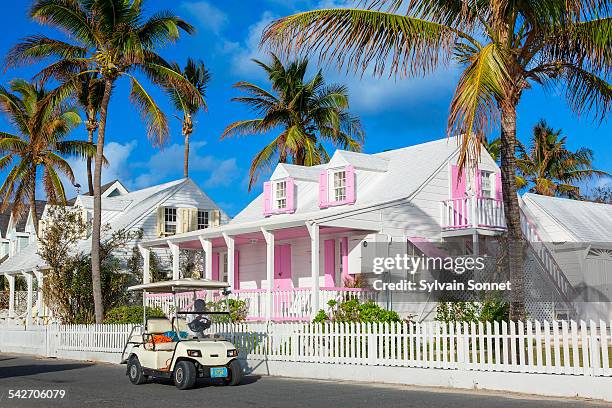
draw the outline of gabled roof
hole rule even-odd
[[[523,203],[531,210],[530,215],[535,218],[534,222],[547,233],[549,239],[556,241],[595,242],[612,242],[612,205],[608,204],[596,203],[527,193],[523,195]]]
[[[312,181],[318,181],[319,174],[323,166],[311,166],[313,167],[302,166],[284,163],[278,165],[269,180],[276,180],[288,177],[291,177],[295,179],[307,180]]]
[[[382,204],[387,202],[410,197],[414,193],[432,177],[458,152],[457,138],[445,138],[434,141],[408,147],[374,154],[370,154],[341,151],[336,152],[328,165],[315,167],[307,171],[314,171],[318,174],[321,168],[346,161],[356,167],[356,203],[352,205],[319,209],[318,202],[318,183],[318,179],[307,181],[296,178],[297,193],[296,200],[297,207],[294,214],[280,214],[269,217],[280,221],[298,216],[302,214],[317,212],[321,217],[341,210],[350,211],[357,207]],[[263,210],[263,193],[254,200],[229,223],[232,225],[264,219]],[[280,164],[273,174],[277,174],[279,167],[287,169],[288,165]]]
[[[0,231],[1,237],[5,238],[7,235],[11,217],[11,213],[13,209],[13,204],[10,204],[6,210],[0,213]],[[28,208],[28,213],[21,216],[17,223],[16,228],[16,232],[24,232],[27,222],[29,211],[29,206]],[[38,217],[42,215],[47,201],[41,200],[36,200],[35,206]]]
[[[353,165],[356,169],[360,169],[385,172],[388,169],[389,159],[375,155],[349,151],[337,150],[326,167],[331,168],[339,166]]]
[[[129,193],[129,190],[117,179],[106,183],[101,186],[102,197],[113,196],[114,191],[118,191],[121,195]],[[69,205],[73,205],[79,196],[77,196],[67,201]],[[88,191],[88,192],[82,194],[82,196],[93,196],[93,192]]]

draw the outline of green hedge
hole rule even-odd
[[[109,310],[106,314],[104,321],[104,323],[115,324],[138,324],[143,322],[143,306],[122,306]],[[161,309],[155,308],[147,307],[147,317],[165,317],[165,315]]]

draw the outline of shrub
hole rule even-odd
[[[109,310],[106,314],[104,321],[104,323],[115,324],[135,324],[142,323],[143,317],[143,306],[122,306]],[[147,317],[165,317],[165,315],[161,309],[155,308],[147,307]]]
[[[435,320],[445,322],[483,322],[506,321],[509,319],[509,304],[503,300],[498,296],[494,296],[484,300],[482,303],[472,302],[439,302],[436,309],[436,315]]]
[[[231,316],[223,315],[212,315],[212,321],[216,323],[226,323],[230,322],[230,316],[232,322],[241,322],[245,321],[248,314],[248,307],[246,301],[242,300],[234,299],[228,299],[230,315]],[[226,302],[225,298],[220,300],[215,302],[210,302],[207,304],[208,310],[213,311],[227,311]]]
[[[324,310],[320,310],[315,317],[313,322],[318,323],[329,321],[344,322],[397,322],[401,320],[397,312],[390,310],[383,309],[373,301],[369,300],[363,303],[356,299],[350,299],[339,303],[334,300],[330,300],[327,305],[331,308],[329,316]]]

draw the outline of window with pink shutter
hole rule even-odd
[[[284,213],[293,213],[296,207],[295,198],[295,182],[291,177],[279,180],[264,182],[264,215],[268,216],[268,215]]]
[[[320,182],[320,207],[322,208],[330,206],[335,206],[349,204],[354,204],[356,195],[355,192],[355,173],[353,165],[350,165],[343,168],[329,169],[326,171],[321,173]],[[325,205],[321,205],[322,197],[326,200]]]

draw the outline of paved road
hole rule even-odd
[[[397,407],[408,408],[449,407],[453,408],[496,407],[522,408],[535,407],[567,408],[572,407],[597,407],[605,404],[579,400],[568,400],[533,398],[525,396],[508,396],[500,393],[462,392],[446,390],[339,382],[289,379],[269,377],[247,377],[244,384],[236,387],[215,386],[205,382],[199,382],[197,388],[189,391],[179,391],[170,382],[150,383],[139,386],[132,386],[125,375],[125,367],[107,364],[93,364],[67,360],[41,359],[20,355],[0,354],[0,407],[83,407],[90,408],[99,407],[162,408],[185,407],[227,407],[306,408],[325,407],[376,408]],[[21,400],[8,398],[9,390],[34,389],[40,390],[59,389],[66,391],[66,398],[57,400]]]

